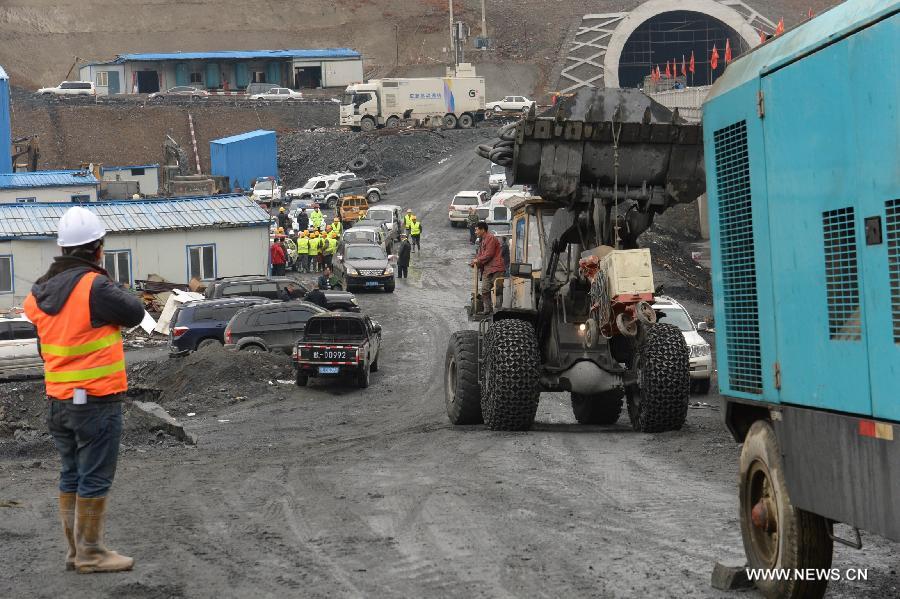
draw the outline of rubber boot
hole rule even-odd
[[[76,570],[80,573],[107,572],[115,572],[132,570],[134,562],[133,558],[121,555],[114,551],[107,549],[103,543],[103,532],[107,498],[103,497],[93,498],[85,498],[78,496],[76,506],[75,534],[76,552],[75,562]]]
[[[482,311],[477,314],[485,316],[492,314],[493,309],[491,296],[490,293],[485,294],[481,294],[482,304]]]
[[[76,549],[74,535],[75,520],[76,500],[76,493],[67,493],[59,492],[59,507],[60,517],[66,539],[67,539],[68,547],[65,563],[66,570],[75,570],[75,563]]]

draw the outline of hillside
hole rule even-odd
[[[366,73],[385,73],[394,67],[397,53],[400,65],[436,65],[447,62],[448,24],[447,0],[271,0],[261,3],[227,0],[7,0],[0,4],[0,62],[18,85],[29,87],[56,83],[65,77],[76,57],[82,61],[109,59],[123,52],[345,46],[353,47],[364,53]],[[477,62],[506,63],[529,63],[534,71],[529,76],[540,89],[560,57],[562,45],[582,14],[628,10],[640,3],[634,0],[487,0],[489,35],[495,40],[495,48],[488,52],[469,51],[466,57]],[[750,5],[774,21],[783,16],[789,26],[803,18],[810,7],[817,12],[836,2],[829,0],[746,0]],[[455,17],[470,24],[474,36],[480,32],[480,0],[455,0]]]

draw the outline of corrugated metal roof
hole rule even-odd
[[[54,171],[44,171],[9,173],[0,173],[0,189],[15,189],[47,187],[97,185],[98,181],[93,174],[86,171],[68,170],[58,170]]]
[[[114,233],[203,228],[225,228],[269,225],[270,216],[250,198],[242,195],[221,195],[215,196],[133,201],[99,202],[81,205],[101,217],[109,233]],[[27,204],[0,204],[0,239],[23,237],[52,237],[56,235],[58,220],[71,205],[67,203],[31,203]]]
[[[211,144],[226,144],[269,135],[274,135],[275,131],[263,130],[256,130],[210,141]]]
[[[361,58],[359,51],[348,48],[321,48],[319,49],[292,49],[270,50],[255,50],[247,51],[233,50],[202,52],[145,53],[119,54],[113,63],[121,63],[129,61],[197,60],[204,59],[282,59],[288,58],[309,59],[344,58]]]
[[[148,169],[149,168],[159,168],[159,164],[148,164],[146,165],[135,165],[113,166],[105,166],[101,167],[101,172],[112,171],[126,170],[140,168]]]

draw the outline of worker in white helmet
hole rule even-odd
[[[57,242],[63,252],[36,282],[24,303],[25,313],[37,328],[39,347],[44,363],[46,392],[49,397],[47,423],[61,459],[59,490],[60,517],[68,545],[66,568],[85,572],[114,572],[132,569],[134,560],[107,549],[102,539],[107,497],[116,469],[122,425],[122,404],[127,388],[123,343],[119,327],[137,326],[145,316],[142,302],[112,281],[102,266],[105,229],[99,218],[90,210],[77,206],[67,210],[59,221]]]

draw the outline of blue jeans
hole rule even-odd
[[[60,491],[66,493],[76,492],[80,497],[93,498],[106,496],[112,483],[115,474],[122,429],[122,401],[97,400],[81,405],[75,405],[70,401],[48,399],[47,424],[61,458]]]

